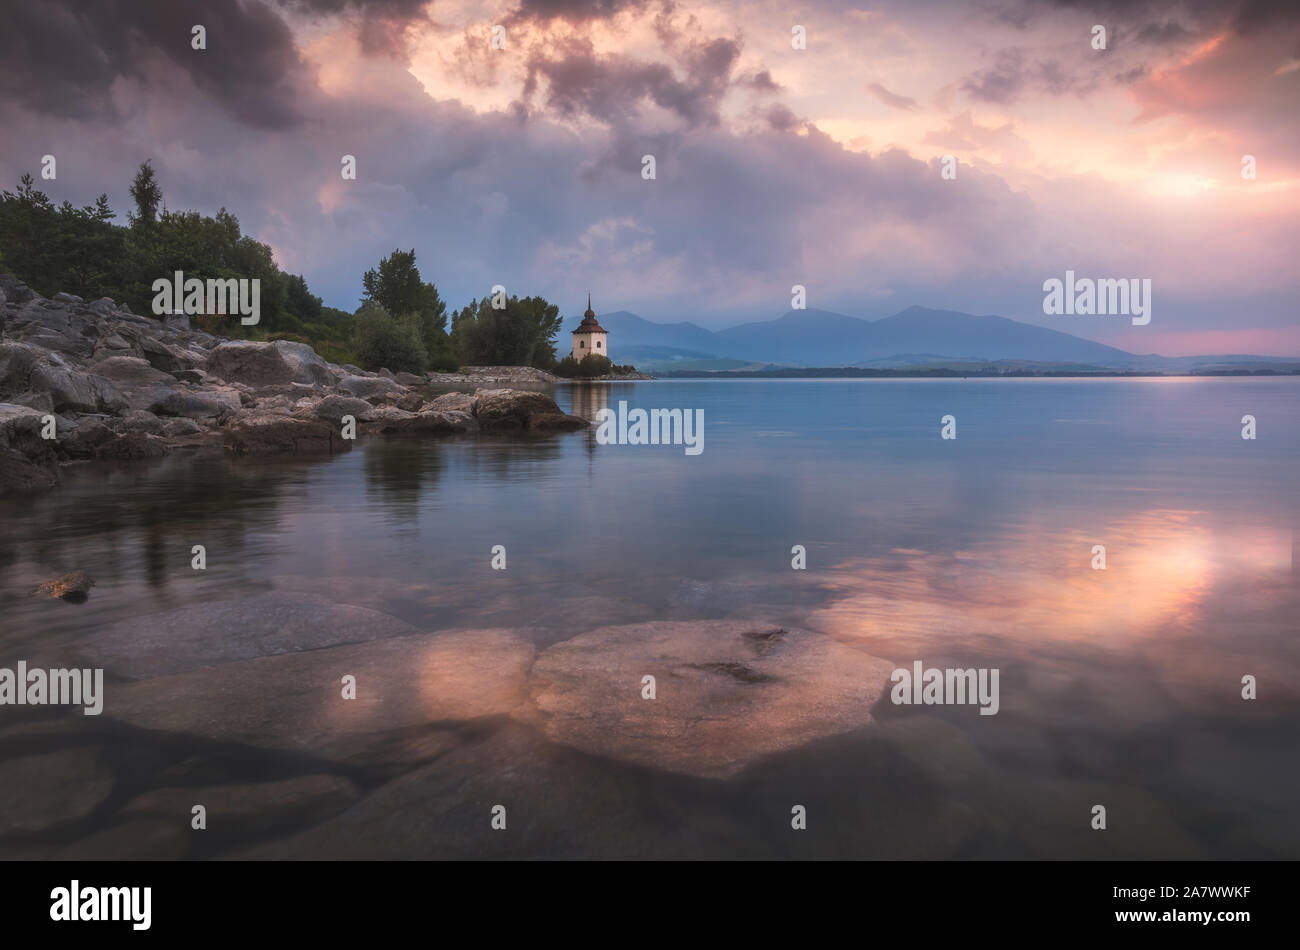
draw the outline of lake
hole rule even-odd
[[[600,445],[594,433],[365,440],[342,456],[269,462],[207,454],[69,469],[53,494],[0,504],[0,666],[104,667],[104,714],[54,707],[0,706],[0,855],[11,857],[315,857],[1300,858],[1300,660],[1297,528],[1300,523],[1300,378],[677,380],[557,387],[561,408],[589,418],[602,406],[703,410],[704,452],[689,456],[680,445]],[[881,658],[887,666],[998,669],[1000,709],[988,717],[969,705],[897,705],[876,673],[857,709],[830,667],[763,665],[751,722],[714,723],[717,746],[640,735],[565,708],[563,728],[542,721],[585,676],[615,676],[632,698],[656,657],[637,653],[636,636],[591,648],[605,666],[587,675],[563,642],[593,629],[659,622],[678,645],[719,620],[810,632],[850,657]],[[82,605],[28,595],[42,580],[79,569],[97,581]],[[338,695],[348,671],[356,669],[356,701]],[[491,829],[492,807],[505,801],[507,830]],[[791,829],[793,806],[806,808],[807,830]],[[1242,439],[1243,415],[1256,418],[1257,438]],[[536,666],[554,672],[540,701]],[[204,546],[206,570],[192,569],[193,546]],[[1254,676],[1257,699],[1243,699],[1242,677]],[[194,805],[205,806],[207,828],[192,828]],[[945,415],[954,416],[956,439],[940,438]],[[807,569],[792,569],[793,547],[802,545]]]

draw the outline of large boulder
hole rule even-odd
[[[94,374],[111,381],[121,389],[127,389],[140,386],[161,384],[166,385],[176,384],[177,380],[168,374],[153,367],[144,358],[129,356],[111,356],[94,361],[88,369]]]
[[[479,389],[475,395],[475,414],[480,426],[485,429],[522,428],[537,429],[574,429],[586,427],[590,423],[577,417],[564,414],[552,398],[541,392],[504,389]]]
[[[24,304],[38,295],[23,282],[11,274],[0,274],[0,300],[6,303],[17,306]]]
[[[335,377],[328,364],[310,345],[298,342],[279,340],[272,343],[284,361],[290,367],[293,382],[309,384],[316,386],[327,386],[335,384]]]
[[[49,393],[55,411],[94,412],[101,406],[100,389],[88,374],[71,366],[58,353],[51,353],[48,360],[40,361],[32,370],[30,380],[31,391]]]
[[[0,397],[11,396],[29,391],[32,372],[43,357],[42,351],[36,347],[23,343],[7,340],[0,342]]]
[[[335,379],[327,364],[309,345],[290,341],[257,342],[241,341],[226,341],[215,347],[208,356],[206,369],[212,375],[229,382],[236,382],[257,387],[293,383],[321,386],[332,385]]]
[[[716,780],[731,777],[756,760],[835,734],[857,730],[872,722],[872,708],[888,685],[894,664],[826,635],[790,627],[746,621],[657,622],[602,628],[547,647],[532,666],[530,688],[534,704],[526,716],[553,740],[592,754]],[[659,683],[655,700],[643,700],[640,687],[644,675],[653,675]]]
[[[88,358],[94,350],[99,333],[99,320],[96,316],[77,302],[66,300],[48,300],[38,297],[34,297],[6,322],[5,331],[7,337],[49,350],[82,359]]]
[[[256,410],[244,410],[225,428],[224,441],[225,448],[234,454],[319,453],[333,453],[351,449],[351,440],[344,440],[338,427],[319,421]]]
[[[270,343],[242,341],[226,341],[214,348],[209,355],[207,369],[209,373],[228,382],[237,382],[252,386],[263,386],[294,382],[294,371],[285,359],[280,350]]]

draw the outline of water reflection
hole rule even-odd
[[[1300,855],[1300,822],[1286,804],[1300,778],[1294,753],[1300,671],[1294,525],[1300,512],[1300,426],[1295,385],[1244,380],[1147,387],[1137,383],[609,384],[557,386],[562,408],[585,417],[617,402],[705,409],[708,449],[695,459],[670,446],[602,446],[587,432],[363,440],[353,452],[327,459],[233,460],[219,455],[70,470],[61,490],[26,503],[0,503],[0,644],[8,657],[63,665],[113,622],[257,594],[296,594],[391,615],[421,633],[504,627],[490,638],[428,643],[405,655],[400,644],[352,644],[348,662],[380,683],[424,683],[430,669],[454,678],[426,690],[393,689],[393,728],[414,732],[379,736],[389,709],[368,708],[355,735],[309,713],[324,704],[305,669],[335,675],[305,629],[298,659],[248,660],[268,676],[253,687],[240,671],[200,664],[187,681],[140,683],[149,701],[94,726],[94,747],[134,789],[171,780],[191,760],[208,784],[232,785],[309,767],[293,756],[339,755],[388,781],[424,756],[454,748],[466,776],[490,775],[516,761],[564,762],[556,788],[590,777],[592,820],[627,841],[677,835],[683,852],[769,855],[796,847],[756,832],[796,788],[838,827],[859,829],[805,856],[1107,856],[1280,856]],[[482,709],[476,679],[523,668],[530,653],[600,625],[751,617],[811,629],[893,662],[1002,669],[1001,713],[983,719],[964,709],[874,707],[872,725],[766,759],[728,782],[702,787],[651,773],[621,773],[617,756],[582,762],[523,731],[484,752],[446,722],[433,729],[420,718]],[[1078,813],[1104,795],[1145,829],[1106,840],[1072,837]],[[83,569],[100,582],[81,606],[26,596],[39,581]],[[1244,445],[1231,421],[1239,402],[1270,422],[1268,441]],[[276,754],[194,751],[199,727]],[[140,765],[138,728],[161,730],[164,714],[186,741],[144,743],[156,760]],[[960,417],[960,442],[941,442],[936,423],[948,411]],[[284,668],[293,709],[266,710]],[[701,815],[685,837],[655,820],[666,815]],[[32,750],[0,728],[0,761]],[[1260,702],[1241,701],[1240,676],[1258,676]],[[508,546],[509,571],[489,569],[493,545]],[[790,570],[792,544],[807,546],[808,571]],[[205,644],[240,638],[215,619]],[[191,570],[190,547],[207,546],[208,570]],[[1106,546],[1106,571],[1091,569],[1095,544]],[[186,708],[196,696],[216,697],[213,706]],[[224,694],[248,707],[222,708]],[[174,649],[161,634],[153,651]]]

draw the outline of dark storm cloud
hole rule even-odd
[[[668,63],[650,62],[618,55],[598,56],[587,41],[574,41],[566,45],[556,57],[537,52],[530,61],[523,94],[528,98],[537,91],[539,78],[546,81],[546,104],[566,115],[586,115],[610,124],[623,122],[636,113],[640,104],[648,101],[675,114],[689,126],[718,122],[718,107],[729,86],[731,71],[739,54],[739,44],[727,39],[717,39],[692,48],[684,54],[679,65],[686,75],[681,79]]]
[[[1176,44],[1192,36],[1205,34],[1226,25],[1239,35],[1246,35],[1282,24],[1300,22],[1300,5],[1293,0],[1241,0],[1226,3],[1222,0],[1048,0],[1020,0],[998,9],[996,15],[1004,21],[1027,25],[1055,10],[1072,12],[1091,19],[1140,42],[1156,45]]]
[[[510,15],[507,22],[532,21],[545,23],[555,20],[563,20],[574,24],[610,18],[625,10],[642,8],[649,4],[649,0],[523,0],[518,9]]]
[[[776,93],[781,91],[782,87],[772,77],[768,69],[762,69],[750,74],[739,78],[735,84],[751,89],[756,92],[767,93]]]
[[[413,24],[427,19],[424,9],[430,0],[279,0],[280,5],[288,9],[309,14],[354,16],[358,19],[357,30],[362,51],[370,55],[383,55],[406,61],[408,50],[405,35],[407,28]]]
[[[785,132],[796,128],[804,123],[784,104],[775,104],[766,111],[766,118],[769,125],[774,131]]]
[[[259,127],[291,126],[301,119],[295,104],[305,74],[289,29],[276,13],[262,3],[228,0],[105,0],[48,0],[42,3],[10,4],[0,34],[0,94],[36,112],[79,119],[112,118],[115,113],[111,96],[113,82],[122,79],[157,82],[159,68],[182,71],[197,88],[242,122]],[[191,27],[199,23],[207,30],[207,50],[191,49]]]
[[[1138,28],[1133,35],[1135,40],[1139,43],[1160,46],[1182,41],[1193,35],[1185,25],[1172,21],[1166,21],[1158,23],[1153,22],[1145,24]]]
[[[1300,5],[1293,0],[1247,0],[1237,8],[1232,20],[1233,28],[1241,35],[1249,35],[1265,29],[1284,24],[1293,25],[1300,22]]]
[[[1060,95],[1068,93],[1083,94],[1095,87],[1095,81],[1089,76],[1068,74],[1058,62],[1051,60],[1030,60],[1023,51],[1013,49],[999,52],[993,66],[966,77],[961,84],[962,90],[975,99],[998,104],[1009,104],[1028,94],[1041,93]]]
[[[1009,103],[1019,98],[1025,90],[1028,80],[1024,66],[1022,54],[1012,51],[1006,51],[999,54],[995,65],[964,79],[961,86],[962,90],[974,98],[993,103]]]

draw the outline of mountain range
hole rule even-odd
[[[765,367],[861,367],[906,368],[998,362],[1024,364],[1045,369],[1154,370],[1176,372],[1205,369],[1282,367],[1289,371],[1300,365],[1298,360],[1242,355],[1168,358],[1153,354],[1139,355],[1062,332],[994,315],[977,315],[912,306],[892,316],[872,321],[824,310],[789,311],[775,320],[747,323],[714,332],[689,322],[656,323],[624,310],[600,315],[616,363],[631,363],[646,371],[759,369]]]

